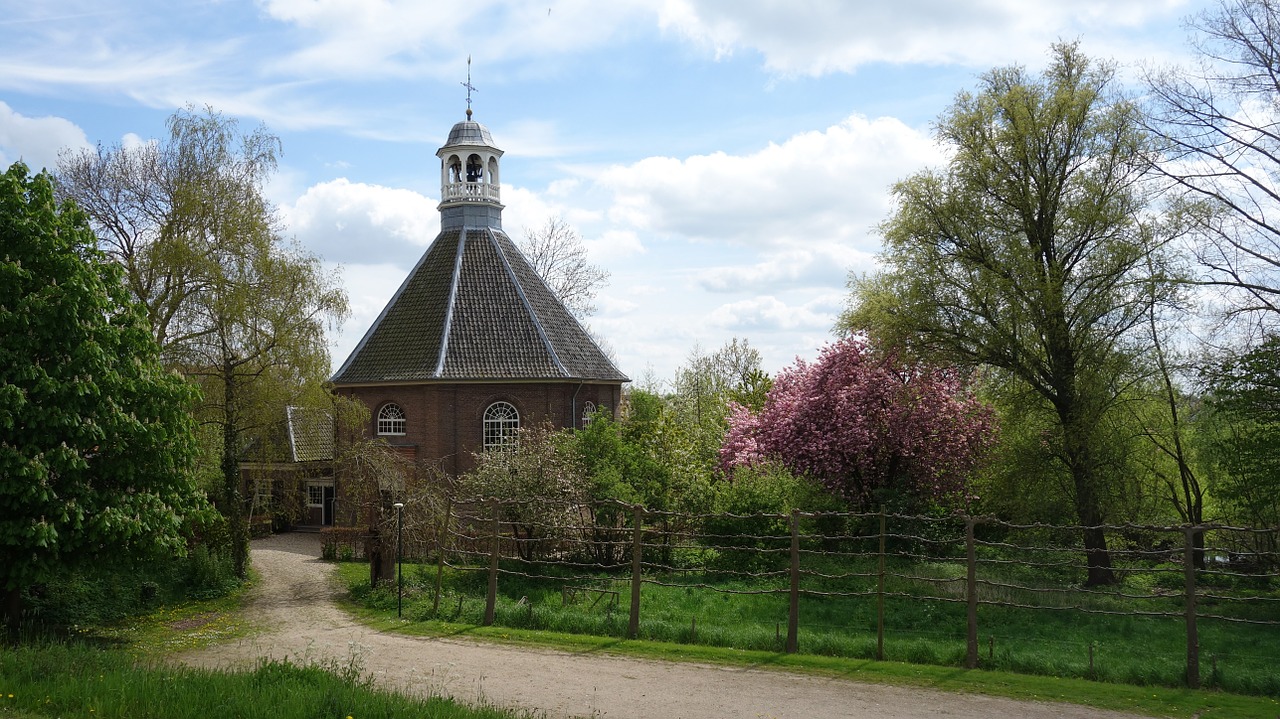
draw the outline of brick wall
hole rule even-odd
[[[547,421],[558,427],[580,426],[583,404],[589,400],[597,407],[606,406],[617,412],[621,396],[621,386],[616,384],[526,383],[467,384],[427,384],[367,387],[339,387],[337,392],[361,400],[370,408],[371,416],[368,434],[375,435],[378,410],[387,402],[399,404],[406,416],[404,436],[386,436],[387,441],[418,461],[439,463],[446,473],[455,475],[469,471],[473,466],[473,454],[482,448],[484,410],[494,402],[507,402],[516,407],[523,427]]]

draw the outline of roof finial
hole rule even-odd
[[[471,105],[472,101],[471,94],[474,91],[479,91],[471,84],[471,56],[468,54],[468,67],[467,82],[461,83],[467,90],[467,108],[466,112],[467,120],[470,121],[472,116],[472,112]]]

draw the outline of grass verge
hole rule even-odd
[[[439,719],[514,719],[533,715],[486,708],[469,708],[440,698],[413,698],[375,689],[355,666],[298,665],[287,661],[263,662],[252,672],[225,672],[137,663],[137,658],[127,652],[68,641],[20,646],[0,652],[0,718],[29,719],[74,716],[113,719],[239,717],[246,719],[312,719],[316,717],[375,719],[412,716]]]
[[[240,610],[258,583],[257,574],[251,571],[249,580],[222,596],[211,599],[187,601],[98,626],[75,626],[69,629],[73,638],[93,643],[119,647],[137,657],[155,657],[199,649],[208,645],[252,635],[260,629],[247,620]]]

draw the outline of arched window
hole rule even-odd
[[[590,401],[585,401],[583,407],[581,425],[584,429],[588,427],[592,421],[592,417],[596,411],[596,407],[594,403]]]
[[[514,406],[506,402],[495,402],[486,409],[483,416],[483,446],[486,451],[514,444],[519,428],[519,414]]]
[[[377,435],[405,435],[406,417],[400,406],[394,403],[386,403],[380,409],[377,416]]]

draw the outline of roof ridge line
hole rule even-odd
[[[294,406],[290,405],[286,405],[286,426],[290,449],[291,456],[294,462],[298,461],[297,443],[294,435],[293,420],[293,412]]]
[[[452,321],[456,305],[456,301],[464,252],[467,236],[467,228],[464,226],[459,229],[459,238],[455,255],[454,269],[451,277],[451,281],[437,363],[433,373],[434,377],[441,378],[447,357]]]
[[[541,318],[532,306],[518,277],[515,273],[501,244],[494,235],[494,228],[487,227],[489,238],[495,249],[509,277],[516,289],[521,301],[532,320],[535,327],[546,349],[564,378],[573,376],[562,362],[546,331]]]

